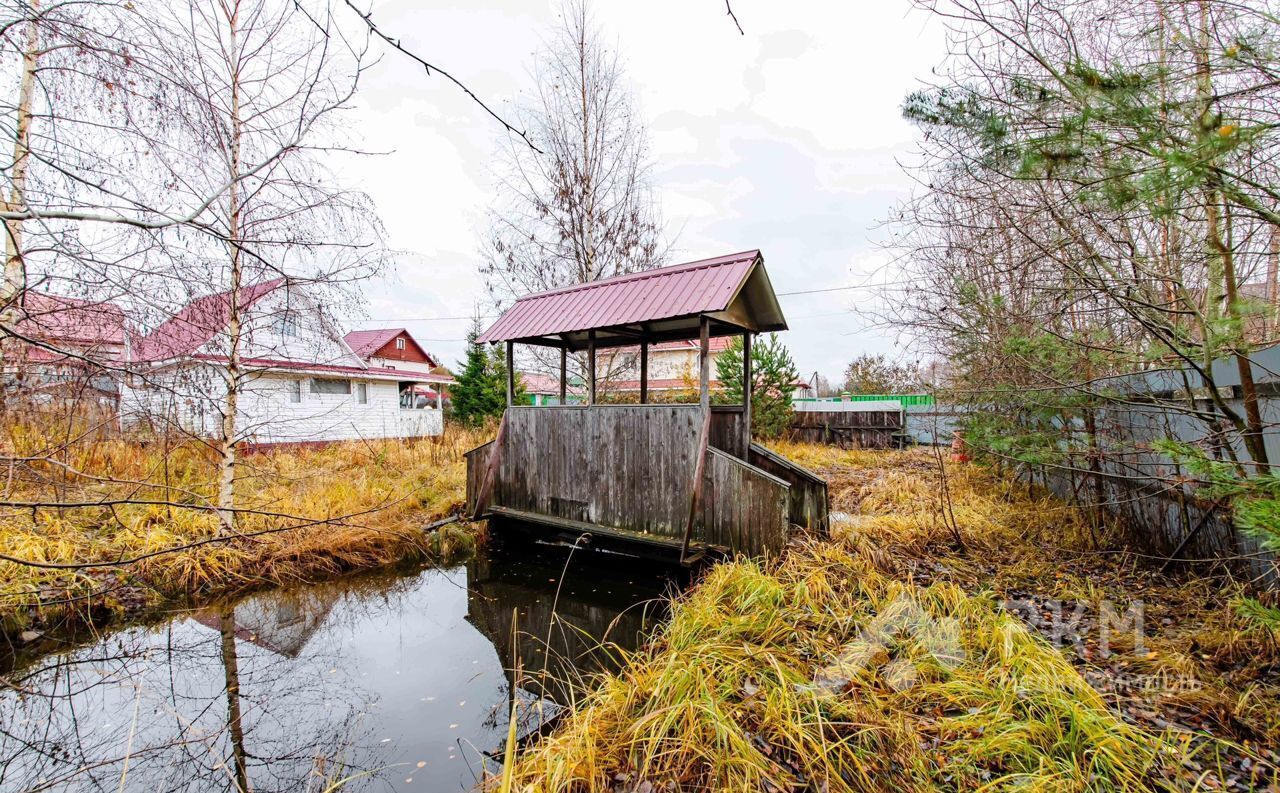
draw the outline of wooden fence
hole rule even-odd
[[[831,444],[847,448],[885,449],[895,447],[903,430],[902,411],[825,411],[807,410],[794,412],[789,434],[796,441]]]

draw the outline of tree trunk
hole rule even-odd
[[[10,191],[5,203],[10,212],[25,207],[25,191],[29,160],[30,132],[36,68],[38,63],[39,32],[37,20],[39,13],[39,0],[30,0],[30,16],[27,23],[14,131],[13,160]],[[22,249],[23,220],[11,220],[5,222],[5,263],[3,293],[0,298],[4,321],[11,322],[17,314],[18,303],[26,286],[26,275]]]
[[[248,778],[247,765],[247,752],[245,746],[240,697],[240,686],[237,650],[235,643],[235,632],[234,611],[229,607],[225,607],[219,614],[220,642],[221,659],[224,671],[225,692],[227,697],[227,721],[232,750],[234,777],[239,793],[247,793],[251,790]]]
[[[241,308],[242,270],[241,245],[241,223],[240,170],[242,122],[240,116],[240,87],[238,69],[238,6],[233,6],[228,10],[230,83],[231,88],[229,157],[228,224],[227,246],[230,258],[230,288],[228,292],[228,357],[225,373],[225,392],[219,444],[220,454],[218,508],[224,531],[235,531],[235,488],[237,460],[237,434],[238,399],[242,385],[241,358],[242,323]]]

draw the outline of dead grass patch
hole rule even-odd
[[[1280,745],[1276,637],[1247,626],[1233,608],[1231,587],[1219,579],[1162,576],[1121,545],[1122,534],[1059,501],[972,464],[939,463],[933,450],[894,452],[849,451],[783,442],[774,448],[828,478],[835,520],[832,540],[806,542],[769,566],[742,560],[722,565],[675,605],[671,622],[619,674],[606,677],[559,731],[519,756],[512,789],[536,791],[711,790],[1124,790],[1263,789],[1276,778],[1269,746]],[[1112,637],[1110,655],[1102,655],[1087,615],[1079,644],[1053,645],[1048,625],[1031,625],[1004,605],[1013,598],[1072,609],[1078,604],[1145,602],[1144,652],[1122,633]],[[925,630],[882,634],[876,622],[896,610],[925,617],[925,624],[957,626],[962,651],[954,662],[940,662],[935,637]]]
[[[0,560],[0,622],[8,633],[26,627],[99,620],[137,611],[164,599],[228,593],[253,587],[311,579],[396,561],[410,555],[447,555],[474,544],[473,529],[448,528],[428,535],[421,527],[458,509],[465,498],[465,451],[486,439],[488,433],[451,427],[442,439],[340,443],[316,448],[283,448],[244,456],[237,485],[240,507],[254,511],[239,515],[236,538],[151,556],[125,566],[72,570],[46,569]],[[45,508],[0,513],[0,550],[10,557],[44,563],[69,564],[132,559],[225,536],[214,513],[184,506],[213,503],[215,475],[213,456],[201,444],[185,443],[166,450],[162,444],[115,439],[68,444],[50,452],[49,434],[29,424],[13,424],[0,434],[10,456],[32,460],[19,465],[9,486],[10,499],[45,502],[100,502],[115,499],[158,503],[123,503],[107,507]]]

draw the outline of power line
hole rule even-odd
[[[462,316],[408,317],[392,317],[362,320],[357,321],[357,324],[395,322],[461,321],[475,319],[477,315],[460,315]],[[865,284],[777,293],[776,297],[798,296],[812,294],[875,288],[902,285],[898,283],[891,283],[889,284]],[[500,315],[478,315],[479,319],[495,319]],[[448,341],[443,338],[438,341]]]

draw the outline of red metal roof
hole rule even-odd
[[[230,291],[197,298],[145,337],[137,341],[132,350],[132,357],[138,361],[161,361],[192,354],[222,331],[230,321]],[[247,310],[259,300],[284,283],[284,278],[276,278],[240,289],[241,310]]]
[[[28,291],[22,295],[22,318],[16,323],[15,330],[23,336],[49,342],[64,342],[91,347],[120,346],[124,344],[125,320],[122,310],[112,302],[88,300],[32,291]]]
[[[351,331],[345,335],[344,339],[358,357],[366,360],[405,329],[399,328],[393,329],[383,329]]]
[[[732,302],[760,257],[758,249],[744,252],[590,282],[527,296],[518,300],[479,338],[478,343],[524,339],[722,311]]]
[[[358,357],[367,361],[399,335],[403,334],[422,354],[431,366],[439,366],[439,361],[422,347],[406,328],[391,328],[351,331],[345,335],[344,339]]]

